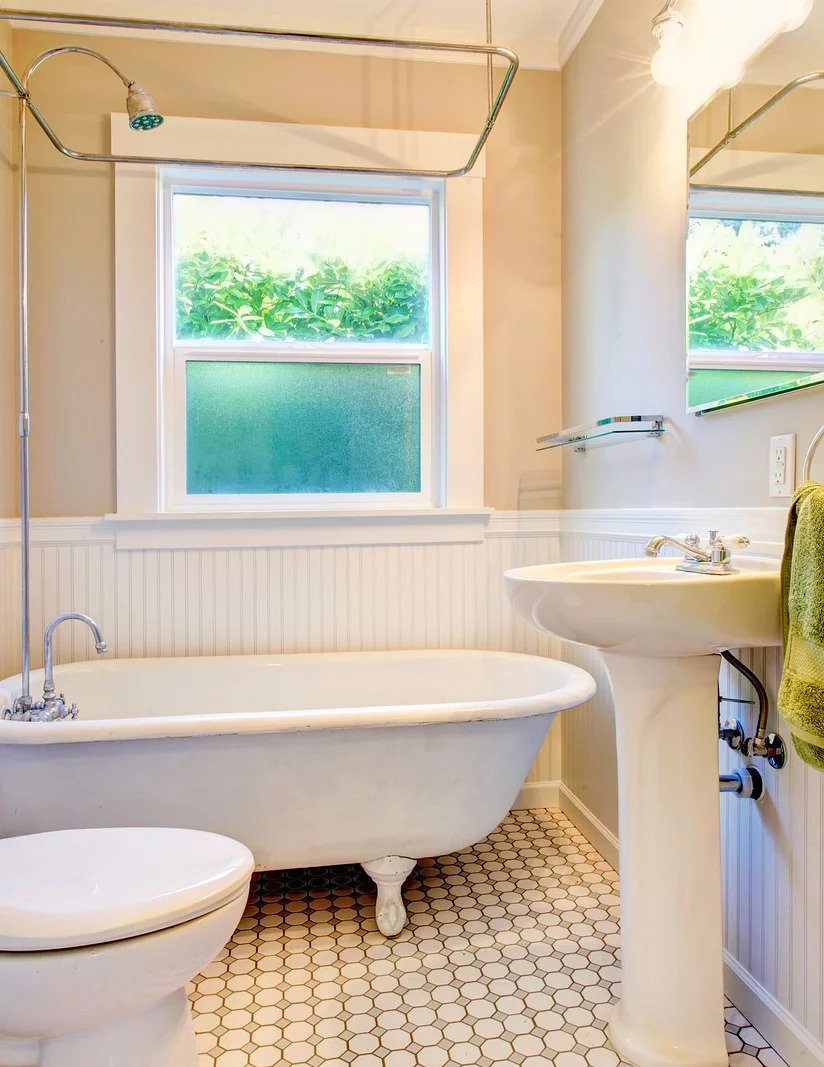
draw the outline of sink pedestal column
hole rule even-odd
[[[649,658],[603,653],[611,683],[615,706],[619,785],[622,975],[621,1001],[613,1013],[608,1032],[620,1057],[639,1067],[728,1067],[724,1035],[722,967],[722,905],[718,776],[717,695],[718,657]]]

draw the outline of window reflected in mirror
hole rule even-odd
[[[687,247],[689,348],[688,371],[688,409],[700,412],[802,387],[824,374],[824,197],[794,198],[782,194],[695,190],[691,197]]]
[[[824,4],[817,4],[808,23],[795,33],[783,35],[752,61],[740,86],[717,96],[689,120],[690,188],[687,234],[688,320],[687,367],[687,410],[702,414],[824,383],[824,74],[810,79],[812,55],[824,52]]]

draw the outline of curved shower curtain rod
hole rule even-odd
[[[21,616],[22,688],[14,707],[16,718],[28,718],[33,704],[30,689],[30,538],[29,443],[30,439],[28,325],[28,201],[26,155],[26,117],[31,114],[54,148],[63,155],[79,162],[160,166],[169,165],[194,165],[202,167],[308,172],[329,171],[329,167],[306,164],[265,164],[236,161],[103,154],[78,151],[64,144],[29,92],[29,79],[43,61],[68,52],[82,53],[103,62],[113,70],[129,90],[127,107],[132,118],[153,121],[137,128],[149,129],[163,121],[161,115],[145,113],[156,110],[146,91],[131,81],[101,53],[75,46],[49,50],[20,78],[5,54],[0,50],[0,67],[13,87],[14,93],[0,92],[1,96],[13,96],[19,100],[19,201],[18,205],[19,341],[19,381],[20,407],[18,425],[20,458],[21,540]],[[470,172],[480,156],[507,97],[520,63],[516,54],[509,49],[491,44],[491,0],[485,0],[487,44],[468,44],[256,29],[232,26],[10,10],[0,10],[1,18],[27,22],[52,23],[67,26],[83,26],[310,43],[351,47],[480,56],[487,64],[488,113],[480,134],[465,165],[452,170],[401,169],[346,166],[333,168],[336,172],[432,179],[460,178]],[[497,95],[493,94],[492,65],[495,56],[505,60],[508,65]]]
[[[448,170],[402,169],[344,166],[335,168],[339,173],[444,179],[464,176],[470,172],[480,156],[500,113],[519,67],[519,58],[511,49],[491,44],[469,44],[308,32],[285,31],[235,26],[115,17],[76,15],[36,11],[0,10],[0,18],[18,21],[52,23],[71,27],[75,26],[241,38],[399,51],[434,52],[459,56],[474,55],[485,59],[490,66],[495,57],[505,60],[508,65],[497,96],[490,95],[489,110],[479,137],[467,161],[463,166]],[[4,53],[0,50],[0,65],[14,89],[56,150],[65,156],[78,161],[100,163],[135,163],[155,165],[189,165],[195,163],[201,166],[306,172],[327,171],[328,167],[311,164],[264,164],[241,161],[202,160],[168,157],[153,158],[81,152],[64,144],[29,93]],[[491,31],[491,10],[487,0],[487,33]]]

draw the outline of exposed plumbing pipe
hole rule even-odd
[[[31,584],[30,521],[30,440],[31,436],[29,350],[29,208],[27,137],[27,115],[33,106],[29,92],[30,81],[42,65],[54,57],[75,54],[91,58],[111,69],[127,88],[127,108],[133,129],[152,129],[163,120],[154,114],[154,104],[150,97],[103,54],[81,46],[63,46],[46,51],[35,59],[21,79],[11,78],[19,89],[18,140],[18,350],[19,406],[18,422],[21,530],[21,694],[14,703],[13,718],[28,719],[34,703],[31,692],[30,615]],[[147,124],[146,115],[153,116],[157,121]],[[0,65],[5,69],[5,59],[0,52]]]
[[[741,799],[759,800],[762,796],[764,791],[762,775],[755,767],[744,767],[732,773],[719,776],[719,790],[721,794],[730,793]]]
[[[758,696],[759,714],[754,738],[744,739],[739,749],[745,757],[764,757],[774,769],[780,769],[786,764],[786,748],[780,734],[767,732],[770,712],[769,696],[763,683],[751,669],[728,650],[721,653],[723,659],[746,678]]]

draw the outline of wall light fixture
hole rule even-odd
[[[735,85],[742,79],[746,65],[752,57],[779,34],[797,30],[810,15],[815,0],[668,0],[652,21],[652,34],[659,47],[651,62],[651,76],[660,85],[683,90],[700,101],[709,98],[717,91]]]

